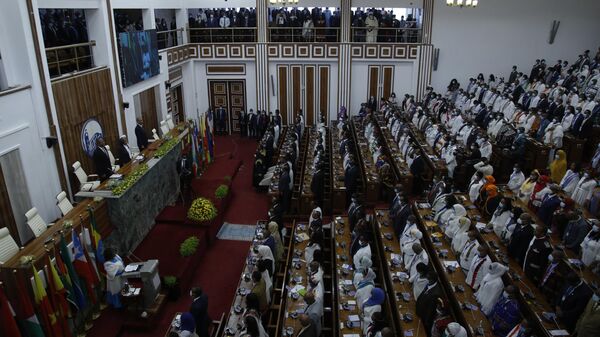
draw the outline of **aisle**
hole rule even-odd
[[[219,319],[222,313],[229,310],[250,243],[246,241],[217,240],[208,250],[206,254],[202,259],[193,277],[192,286],[201,286],[209,299],[209,314],[212,319]],[[255,224],[257,220],[265,218],[269,205],[269,198],[264,194],[256,193],[252,185],[252,171],[256,141],[233,136],[229,137],[217,136],[215,140],[216,146],[215,161],[237,159],[242,161],[242,165],[232,182],[232,197],[230,205],[225,215],[225,222],[239,224]],[[178,301],[168,303],[154,331],[142,331],[138,332],[120,331],[124,313],[111,309],[104,310],[100,318],[94,321],[94,328],[89,332],[88,337],[131,336],[163,337],[175,313],[188,310],[192,300],[189,295],[189,289],[182,289],[182,294]],[[218,177],[219,172],[208,168],[207,175]]]

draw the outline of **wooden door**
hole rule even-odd
[[[0,228],[8,227],[9,231],[11,235],[15,240],[19,244],[23,244],[20,239],[18,231],[16,225],[16,223],[9,195],[1,165],[0,166]]]
[[[158,112],[156,102],[155,86],[137,94],[139,95],[139,99],[141,111],[141,116],[143,120],[143,125],[146,132],[150,138],[152,135],[152,129],[156,129],[160,135],[160,130],[158,122]]]
[[[226,128],[229,133],[240,131],[239,120],[240,111],[246,110],[245,84],[245,80],[209,80],[209,100],[212,108],[215,110],[222,106],[227,112],[228,120]]]

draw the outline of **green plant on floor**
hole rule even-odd
[[[222,199],[226,197],[228,193],[229,189],[230,188],[226,185],[222,184],[215,190],[215,197],[219,199]]]
[[[196,236],[193,236],[189,237],[181,243],[180,248],[180,252],[181,256],[186,257],[193,255],[196,252],[199,245],[199,240]]]
[[[187,213],[188,219],[200,222],[209,221],[214,219],[217,215],[217,210],[214,205],[211,201],[205,198],[196,198],[193,202]]]
[[[145,163],[140,165],[130,173],[117,185],[112,187],[112,191],[113,195],[118,196],[122,195],[140,179],[149,169],[148,165]]]
[[[169,275],[168,276],[164,276],[163,281],[163,285],[167,288],[171,288],[175,287],[178,283],[177,277]]]

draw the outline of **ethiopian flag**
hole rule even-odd
[[[42,319],[49,335],[56,337],[63,337],[62,330],[49,300],[43,283],[35,267],[36,266],[32,266],[35,286],[33,289],[36,305],[38,306],[41,313]]]

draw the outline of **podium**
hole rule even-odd
[[[149,260],[144,262],[134,263],[127,265],[126,270],[122,275],[123,278],[127,280],[131,284],[141,284],[143,300],[143,307],[146,309],[153,306],[159,294],[161,282],[158,273],[158,260]]]

